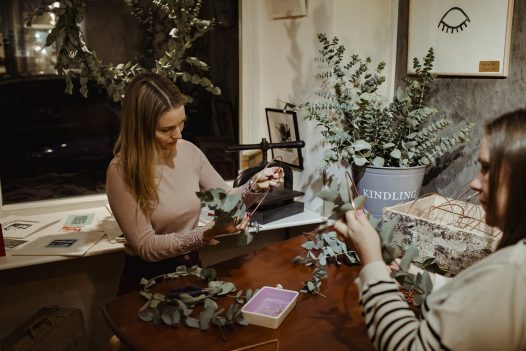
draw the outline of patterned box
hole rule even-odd
[[[451,275],[455,275],[465,268],[491,253],[495,250],[502,235],[500,230],[486,225],[484,221],[485,212],[481,206],[444,197],[437,194],[433,194],[408,202],[390,207],[384,209],[383,218],[384,222],[398,217],[398,222],[393,231],[393,243],[401,246],[404,250],[412,244],[416,244],[419,251],[419,255],[416,261],[421,263],[430,258],[434,258],[440,268]]]

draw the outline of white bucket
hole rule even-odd
[[[401,167],[370,167],[372,166],[359,167],[353,166],[353,175],[359,194],[366,196],[365,209],[378,218],[382,218],[384,207],[392,206],[401,203],[413,200],[419,196],[423,180],[425,174],[426,166],[419,166],[403,168]]]

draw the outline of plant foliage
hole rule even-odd
[[[220,297],[225,296],[236,291],[236,287],[233,283],[216,280],[217,275],[214,269],[209,268],[178,266],[175,272],[156,276],[148,280],[143,278],[140,283],[142,287],[141,296],[147,300],[139,310],[138,316],[142,321],[173,326],[183,322],[186,326],[203,330],[209,329],[210,324],[220,327],[227,326],[231,327],[237,324],[244,326],[248,324],[241,314],[241,306],[253,296],[253,291],[249,288],[244,294],[243,290],[238,290],[233,302],[225,309],[218,306],[215,300]],[[167,295],[151,291],[152,287],[156,285],[158,281],[181,278],[181,277],[194,276],[209,282],[206,288],[186,287],[191,289],[174,289]],[[204,307],[197,317],[192,316],[193,308],[202,303]]]
[[[304,287],[299,291],[301,292],[321,295],[320,291],[323,279],[328,277],[327,266],[332,263],[338,266],[344,263],[353,265],[359,263],[359,259],[354,251],[349,251],[345,243],[339,239],[334,231],[325,232],[325,230],[321,230],[314,234],[313,238],[301,245],[306,252],[305,256],[297,255],[291,262],[314,267],[312,278],[304,283]]]
[[[195,192],[201,202],[201,207],[206,207],[213,211],[213,219],[217,224],[225,224],[230,223],[233,221],[237,223],[245,218],[246,206],[242,201],[239,195],[231,195],[226,193],[224,189],[216,188],[201,192]],[[238,245],[246,245],[252,242],[253,238],[253,234],[246,230],[242,230],[238,235]]]
[[[392,102],[388,103],[378,92],[378,88],[384,83],[386,78],[382,73],[386,63],[380,62],[372,72],[369,67],[371,60],[368,56],[365,60],[354,54],[347,61],[345,57],[345,48],[336,36],[330,41],[325,34],[319,33],[318,40],[321,45],[320,56],[316,60],[320,69],[315,77],[320,83],[320,87],[316,92],[319,98],[317,102],[308,102],[298,107],[304,111],[306,119],[316,121],[322,129],[322,134],[330,147],[325,153],[324,158],[327,163],[341,160],[348,161],[358,166],[369,165],[391,167],[405,167],[430,164],[444,154],[469,141],[468,134],[474,124],[468,123],[452,132],[448,127],[451,123],[450,119],[440,117],[436,108],[425,105],[430,89],[430,85],[436,77],[432,72],[434,60],[434,53],[431,47],[422,61],[415,57],[413,64],[416,74],[404,79],[405,86],[399,87]]]
[[[207,78],[200,75],[208,70],[210,66],[197,58],[188,55],[187,50],[192,47],[193,43],[213,28],[215,21],[198,18],[203,0],[158,0],[148,1],[143,7],[140,0],[124,0],[148,37],[150,45],[145,51],[147,55],[152,55],[154,50],[151,44],[158,37],[166,37],[167,49],[159,59],[154,60],[154,67],[150,70],[167,77],[175,82],[179,80],[201,86],[212,94],[218,95],[222,92]],[[49,12],[56,16],[56,24],[46,39],[46,46],[57,45],[57,61],[56,68],[59,74],[66,78],[66,92],[71,94],[73,90],[73,78],[79,78],[81,94],[86,97],[88,93],[87,83],[90,79],[106,89],[108,95],[116,102],[120,101],[124,95],[125,87],[134,76],[148,69],[135,62],[118,63],[115,67],[111,64],[103,64],[95,52],[87,47],[84,36],[79,24],[84,20],[86,6],[89,0],[68,0],[60,1],[58,7],[53,5],[56,0],[42,0],[42,4],[27,18],[27,26],[31,25],[35,18]]]
[[[402,289],[412,292],[414,305],[420,305],[431,291],[433,286],[430,275],[425,269],[434,267],[434,260],[429,260],[419,266],[425,270],[415,274],[409,271],[410,265],[418,255],[417,247],[412,245],[403,253],[401,247],[393,245],[393,230],[397,223],[397,219],[382,223],[379,219],[368,214],[368,220],[377,231],[381,239],[381,248],[384,261],[387,265],[391,264],[395,259],[400,258],[399,270],[394,271],[390,274],[400,285]],[[305,287],[300,291],[320,294],[321,280],[327,277],[326,265],[329,259],[335,259],[338,264],[338,256],[344,255],[350,264],[355,264],[359,263],[359,258],[354,251],[348,251],[345,243],[339,240],[332,226],[327,226],[317,230],[316,240],[308,241],[301,246],[308,251],[306,257],[298,256],[294,258],[293,262],[309,265],[314,265],[313,279],[307,281]],[[330,219],[337,220],[344,218],[345,213],[349,210],[362,209],[367,197],[361,196],[353,198],[351,189],[344,183],[333,182],[330,187],[319,192],[315,195],[334,205]],[[318,250],[318,256],[311,251]]]

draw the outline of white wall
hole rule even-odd
[[[316,84],[313,77],[316,71],[314,60],[318,50],[316,34],[322,32],[327,33],[330,38],[336,34],[349,53],[356,53],[363,57],[370,56],[374,66],[381,61],[385,61],[387,81],[380,92],[390,97],[393,91],[396,57],[396,40],[398,9],[398,0],[307,0],[307,16],[294,19],[282,19],[274,20],[270,18],[266,0],[240,0],[241,8],[241,130],[240,143],[259,143],[263,137],[268,137],[265,112],[265,107],[284,108],[280,100],[296,103],[304,102],[311,97]],[[323,154],[323,142],[314,123],[305,121],[300,114],[298,118],[300,138],[306,142],[306,146],[302,149],[304,160],[304,171],[294,173],[294,189],[306,192],[304,199],[306,207],[319,211],[323,203],[317,199],[313,199],[313,193],[320,190],[322,186]],[[331,167],[327,172],[340,177],[344,171],[339,167]]]

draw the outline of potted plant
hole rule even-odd
[[[352,165],[359,192],[368,198],[366,206],[375,216],[381,216],[383,207],[416,198],[419,194],[426,166],[434,163],[436,159],[469,141],[468,134],[474,124],[468,123],[454,130],[450,129],[451,119],[440,117],[437,108],[425,105],[431,85],[436,76],[432,71],[435,56],[431,47],[421,62],[415,57],[413,64],[416,74],[404,79],[404,85],[399,88],[391,102],[378,93],[378,89],[386,79],[382,72],[386,63],[380,62],[374,71],[370,71],[371,58],[362,59],[354,53],[348,60],[344,57],[345,47],[340,44],[336,36],[330,41],[325,34],[318,34],[318,40],[321,45],[320,56],[317,60],[320,70],[315,77],[321,81],[320,87],[316,92],[319,101],[305,103],[298,107],[305,113],[305,119],[316,121],[329,147],[323,156],[326,162],[346,161]],[[400,181],[396,181],[396,173],[401,177]],[[413,174],[415,179],[411,180]]]

